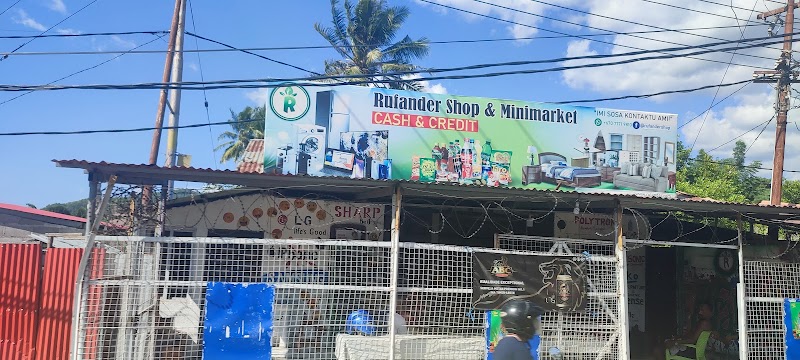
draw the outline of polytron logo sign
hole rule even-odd
[[[288,121],[295,121],[304,117],[310,108],[310,97],[308,93],[302,86],[283,85],[274,88],[271,93],[270,98],[270,106],[273,112],[282,119]]]

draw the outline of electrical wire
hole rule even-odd
[[[185,34],[210,42],[238,51],[261,58],[269,61],[275,63],[293,68],[299,70],[312,74],[317,75],[322,75],[322,74],[300,67],[281,61],[277,60],[246,50],[237,48],[231,45],[205,37],[189,32],[185,32]]]
[[[718,87],[725,87],[743,84],[746,86],[753,82],[749,79],[725,84],[703,86],[689,89],[664,91],[655,93],[636,95],[628,95],[624,96],[594,99],[574,100],[570,101],[548,102],[554,104],[567,104],[584,103],[608,101],[636,98],[648,98],[663,95],[681,93],[688,93],[701,90]]]
[[[71,77],[79,74],[96,68],[110,62],[116,60],[127,53],[122,53],[94,65],[72,73],[50,82],[46,85],[51,85],[57,82],[67,79]],[[19,98],[29,94],[36,90],[31,90],[6,100],[0,102],[0,106],[15,100]],[[166,33],[160,35],[156,35],[157,37],[149,41],[135,47],[130,50],[131,51],[145,46],[164,37]]]
[[[129,31],[125,32],[105,32],[87,33],[65,34],[54,34],[32,35],[0,36],[0,39],[20,39],[43,38],[62,38],[85,37],[101,36],[140,35],[148,34],[151,35],[165,34],[169,31]],[[15,53],[16,56],[22,53]],[[0,30],[1,31],[11,31],[9,30]]]
[[[511,75],[534,74],[585,68],[593,68],[625,64],[647,60],[686,57],[686,53],[681,55],[666,55],[645,57],[605,63],[598,63],[540,69],[522,70],[476,74],[440,76],[432,76],[424,78],[406,79],[386,78],[398,73],[371,75],[339,75],[301,78],[230,80],[213,81],[199,83],[195,82],[171,83],[146,83],[122,85],[104,84],[51,86],[31,85],[0,85],[0,91],[45,91],[75,89],[107,90],[132,89],[138,90],[151,89],[172,89],[203,90],[190,85],[213,85],[205,88],[209,89],[242,88],[256,88],[265,87],[265,84],[240,84],[244,82],[255,82],[270,83],[289,82],[299,85],[312,87],[313,86],[351,85],[406,82],[482,78],[496,77]],[[340,79],[349,77],[360,78],[367,78],[367,80],[341,81],[333,83],[322,84],[310,81],[331,80]],[[714,50],[703,50],[688,54],[709,53]],[[377,79],[369,79],[370,76],[381,76]],[[754,47],[762,45],[751,45],[746,47]],[[487,66],[496,66],[489,63]]]
[[[463,39],[428,41],[429,45],[465,44],[491,42],[508,42],[526,40],[538,40],[572,38],[577,36],[590,37],[598,37],[612,35],[648,34],[682,31],[691,31],[725,29],[740,27],[735,25],[673,29],[653,30],[605,33],[523,37],[472,39]],[[255,47],[234,49],[226,48],[220,49],[184,50],[182,52],[229,52],[245,50],[252,51],[274,51],[327,49],[336,48],[332,45],[312,45],[308,46]],[[131,31],[125,32],[84,33],[74,34],[45,34],[38,37],[45,38],[86,37],[95,36],[122,35],[153,34],[167,33],[169,31]],[[17,52],[12,55],[16,56],[39,55],[91,55],[114,54],[124,51],[86,51],[82,52],[69,51],[65,52]],[[27,39],[36,37],[36,35],[21,35],[17,36],[0,36],[0,39]],[[366,44],[362,45],[354,44],[339,47],[354,48],[374,48],[375,45]],[[140,54],[155,53],[164,53],[168,50],[155,50],[151,51],[135,52]],[[27,30],[0,29],[0,31],[11,31],[32,32]],[[741,26],[749,27],[762,25],[745,24]]]
[[[411,75],[423,73],[430,73],[481,69],[490,67],[511,66],[538,64],[557,62],[562,62],[576,60],[601,59],[621,57],[625,57],[655,53],[674,52],[695,49],[703,49],[711,47],[729,44],[739,44],[740,40],[728,40],[723,41],[698,45],[664,48],[653,50],[646,50],[612,54],[587,55],[570,57],[565,57],[550,59],[515,61],[496,63],[471,65],[458,67],[444,68],[433,68],[391,73],[385,75]],[[782,43],[784,35],[774,35],[772,36],[749,38],[742,41],[746,42],[750,42],[773,39],[780,39],[765,44]],[[339,75],[341,79],[365,78],[377,76],[372,74],[360,75]],[[147,51],[141,50],[133,53],[137,53],[152,52],[163,53],[166,52],[162,50],[154,51]],[[761,46],[762,44],[748,46],[748,48]],[[231,49],[227,51],[238,51],[241,49]],[[194,51],[184,49],[184,52],[192,52]],[[718,50],[713,50],[722,52],[727,49],[722,49]],[[685,54],[676,56],[679,57],[687,55]],[[192,33],[186,33],[193,37]],[[762,69],[770,69],[764,68],[758,67]]]
[[[625,64],[648,60],[674,58],[725,50],[724,48],[717,50],[704,50],[677,55],[664,55],[638,58],[606,63],[598,63],[540,69],[522,70],[477,74],[441,76],[433,76],[425,78],[406,79],[386,78],[411,72],[401,72],[373,75],[338,75],[298,78],[289,78],[279,79],[271,78],[265,79],[225,80],[208,82],[158,83],[148,83],[121,85],[103,84],[54,86],[28,85],[0,85],[0,91],[58,90],[75,89],[109,90],[126,89],[177,89],[198,90],[193,85],[214,85],[205,88],[209,89],[240,88],[255,88],[264,87],[264,85],[255,84],[249,85],[235,83],[250,82],[272,83],[281,82],[292,82],[297,85],[312,86],[352,85],[372,83],[412,82],[419,81],[483,78],[511,75],[532,74],[586,68],[591,68]],[[349,78],[364,78],[368,80],[342,81],[335,83],[322,84],[311,82],[298,84],[297,81],[312,81],[346,79]],[[749,48],[762,46],[770,42],[745,46],[740,48]],[[425,72],[440,72],[444,69],[426,69]],[[498,64],[484,64],[479,67],[489,67],[498,66]],[[784,40],[778,40],[773,43],[780,43]],[[218,84],[237,84],[235,85],[220,85]],[[471,66],[468,68],[476,68],[479,66]],[[378,79],[373,78],[376,76],[383,77]]]
[[[576,12],[593,16],[612,20],[640,26],[644,26],[661,30],[671,30],[666,28],[618,18],[594,13],[568,7],[554,4],[548,2],[537,0],[531,0],[531,1],[554,7]],[[711,36],[696,34],[684,31],[676,30],[672,30],[673,32],[710,39],[726,41],[726,39]],[[653,41],[661,42],[676,45],[687,46],[686,44],[678,43],[659,39],[655,39],[642,36],[630,35],[625,35],[628,36]],[[616,32],[612,30],[603,29],[566,21],[557,18],[556,20],[575,25],[603,31]],[[772,58],[755,55],[745,54],[742,56],[772,60]],[[536,14],[519,10],[514,11],[536,16],[541,16]],[[473,0],[476,1],[482,2],[482,0]],[[771,49],[781,50],[777,48],[773,48]],[[506,8],[510,10],[515,10],[510,8]]]
[[[752,128],[741,134],[714,148],[708,151],[709,153],[714,151],[734,141],[739,139],[745,135],[753,131],[757,128],[763,125],[766,127],[775,117],[775,115],[774,115],[768,120],[758,124]],[[763,133],[763,128],[762,131]]]
[[[657,1],[651,0],[640,0],[642,1],[655,4],[674,8],[688,11],[703,14],[724,18],[729,19],[737,20],[736,18],[729,16],[704,11],[693,9],[671,4],[663,3]],[[757,22],[755,21],[747,21],[750,22]]]
[[[750,84],[751,83],[748,83],[743,86],[725,97],[719,101],[713,104],[702,112],[701,112],[693,118],[689,120],[683,124],[677,127],[680,129],[697,119],[701,116],[706,112],[709,111],[729,98],[745,88],[746,86]]]
[[[17,0],[17,1],[13,3],[4,10],[1,12],[0,13],[0,17],[12,8],[22,1],[23,0]]]
[[[205,88],[203,88],[203,93],[204,105],[207,121],[209,125],[208,129],[211,142],[212,157],[214,163],[215,169],[218,169],[218,164],[217,160],[216,147],[212,130],[210,123],[211,123],[209,109],[209,103],[207,97],[207,92]],[[188,0],[189,10],[192,23],[192,30],[197,32],[196,27],[195,19],[194,17],[192,4],[191,0]],[[201,82],[205,82],[204,77],[202,65],[201,56],[199,52],[197,52],[198,67],[200,74]],[[195,36],[195,46],[199,49],[198,39]]]
[[[773,115],[773,117],[767,122],[753,141],[747,148],[744,153],[745,156],[754,145],[755,143],[761,135],[769,125],[775,118],[775,115]]]
[[[706,122],[709,115],[710,115],[710,111],[706,111],[702,122],[700,128],[697,132],[694,140],[689,150],[690,154],[697,142]],[[722,76],[720,83],[721,84],[725,79],[736,54],[736,50],[734,50]],[[749,22],[752,17],[753,12],[754,12],[759,0],[755,0],[753,7],[750,13],[746,22]],[[719,86],[716,90],[711,102],[712,106],[714,104],[721,88]],[[744,38],[745,34],[744,30],[740,29],[741,34],[740,41]],[[737,24],[739,23],[738,16],[737,17]],[[734,13],[735,16],[735,10]]]
[[[29,44],[54,28],[87,8],[99,0],[93,0],[88,3],[78,10],[74,12],[55,24],[43,31],[38,35],[32,38],[20,45],[9,53],[5,54],[1,57],[0,56],[0,61],[7,59],[10,54],[12,54],[21,49],[25,46]]]
[[[569,35],[572,37],[605,44],[609,45],[638,50],[648,50],[643,48],[613,43],[615,42],[599,40],[571,34],[545,28],[528,25],[513,21],[471,11],[443,4],[428,0],[416,0],[418,1],[435,5],[453,10],[459,11],[477,16],[491,19],[519,26],[540,30],[563,35]],[[697,60],[718,63],[724,63],[726,62],[710,59],[688,57]],[[735,64],[738,66],[766,69],[768,68],[742,64]]]

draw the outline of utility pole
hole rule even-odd
[[[787,6],[759,14],[757,19],[763,19],[786,12],[786,18],[784,24],[784,40],[783,49],[780,57],[777,61],[775,70],[754,72],[754,83],[777,83],[776,122],[776,138],[774,154],[770,201],[770,205],[780,205],[781,201],[786,133],[786,129],[791,91],[791,84],[798,82],[798,72],[794,71],[795,66],[791,57],[793,36],[794,9],[798,7],[794,0],[787,0]]]
[[[177,157],[177,153],[178,131],[177,127],[179,122],[181,91],[179,88],[172,88],[170,92],[168,107],[170,111],[169,115],[167,140],[166,159],[165,167],[172,167],[176,165]],[[183,59],[183,46],[185,23],[186,0],[177,0],[181,3],[178,15],[178,29],[175,41],[175,47],[170,79],[170,84],[180,84],[182,81]],[[168,187],[168,192],[171,194],[174,182],[170,181]]]
[[[175,45],[178,32],[179,14],[181,12],[183,0],[176,0],[170,31],[164,70],[162,79],[162,83],[166,84],[170,82],[170,78],[174,56]],[[160,91],[159,101],[153,136],[148,164],[152,165],[156,165],[158,161],[158,156],[161,139],[163,122],[168,91],[166,88]]]
[[[184,0],[176,0],[172,19],[163,75],[161,83],[166,84],[170,82],[171,75],[175,54],[175,46],[179,28],[179,21],[182,10],[186,8]],[[163,88],[160,93],[155,125],[148,163],[150,165],[157,165],[162,133],[162,130],[168,90]],[[142,203],[143,211],[148,212],[153,209],[152,202],[152,186],[145,186],[142,192]]]

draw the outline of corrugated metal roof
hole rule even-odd
[[[444,197],[463,196],[465,191],[473,195],[480,193],[486,196],[506,197],[511,196],[552,196],[567,197],[574,202],[576,198],[593,201],[611,201],[618,199],[626,206],[645,208],[647,204],[654,209],[668,209],[694,211],[756,212],[775,216],[800,213],[800,207],[796,205],[739,204],[695,197],[685,194],[678,194],[678,198],[665,198],[656,194],[632,193],[617,193],[555,190],[546,190],[511,188],[489,188],[484,186],[443,183],[428,183],[405,180],[352,179],[348,177],[323,177],[304,175],[270,175],[255,173],[246,173],[230,170],[218,170],[207,168],[166,168],[153,165],[127,164],[73,160],[53,160],[59,167],[80,168],[93,173],[102,181],[112,175],[118,175],[118,183],[139,184],[164,184],[169,180],[220,183],[233,184],[258,188],[290,188],[294,186],[300,186],[309,191],[334,191],[356,193],[365,193],[370,188],[379,188],[390,189],[393,185],[402,184],[404,188],[421,193],[428,190],[433,198],[436,193],[450,193]],[[768,209],[785,209],[780,214]]]
[[[263,165],[264,161],[264,139],[254,139],[249,141],[248,145],[245,150],[242,158],[237,167],[237,172],[248,173],[263,173],[264,167]]]
[[[44,210],[36,209],[25,206],[16,205],[12,204],[0,203],[0,209],[15,211],[30,214],[47,217],[64,220],[86,223],[87,220],[84,218],[63,214]]]

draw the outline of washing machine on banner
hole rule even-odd
[[[295,124],[296,132],[296,137],[294,149],[296,149],[297,157],[297,174],[304,174],[317,175],[321,174],[324,164],[324,158],[326,146],[326,128],[321,126],[308,124]]]

